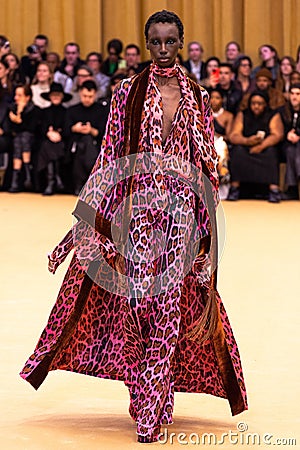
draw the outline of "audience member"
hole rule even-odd
[[[250,93],[248,109],[237,114],[233,124],[233,129],[229,137],[230,141],[233,145],[230,154],[231,179],[232,179],[228,200],[238,200],[240,193],[240,182],[264,184],[269,185],[269,193],[268,200],[273,203],[277,203],[280,201],[279,180],[279,171],[278,150],[277,145],[283,137],[283,125],[279,114],[268,107],[269,98],[267,92],[257,91]]]
[[[234,86],[234,82],[232,79],[233,74],[231,65],[227,63],[221,63],[219,70],[219,82],[216,87],[219,89],[222,94],[223,98],[223,108],[236,115],[239,107],[239,104],[242,98],[242,91]]]
[[[101,70],[106,75],[111,77],[118,69],[126,69],[126,61],[120,57],[123,49],[123,44],[121,40],[117,39],[113,39],[108,42],[107,46],[108,58],[103,62]]]
[[[284,56],[280,61],[280,69],[278,77],[275,83],[275,87],[282,92],[286,100],[290,99],[289,98],[289,93],[290,83],[291,85],[290,77],[291,73],[295,70],[296,64],[292,57],[288,56]]]
[[[9,78],[9,67],[8,63],[4,60],[0,61],[0,89],[2,101],[4,101],[7,103],[11,103],[13,100],[13,87],[11,82]]]
[[[20,192],[20,177],[22,166],[24,167],[25,175],[24,188],[28,190],[32,188],[31,175],[30,171],[31,153],[35,137],[35,134],[39,118],[39,108],[34,105],[32,101],[32,92],[29,85],[25,85],[16,87],[15,94],[15,102],[9,114],[10,127],[13,137],[13,171],[11,184],[8,192]]]
[[[35,36],[33,44],[29,45],[27,48],[27,55],[24,55],[21,59],[21,69],[24,74],[27,78],[27,82],[31,83],[36,73],[37,68],[39,63],[46,60],[47,55],[48,39],[44,34],[39,34]]]
[[[86,63],[89,68],[93,71],[94,78],[96,82],[97,86],[97,98],[104,98],[109,96],[110,86],[110,77],[101,72],[101,66],[103,61],[101,53],[96,52],[92,52],[87,55],[86,59]]]
[[[37,71],[31,86],[32,94],[32,102],[41,109],[46,108],[50,106],[50,102],[45,99],[41,94],[48,91],[53,77],[50,70],[49,66],[46,62],[42,62],[37,66]]]
[[[81,99],[80,90],[81,85],[86,81],[91,80],[95,82],[94,74],[92,69],[86,65],[81,65],[78,69],[76,75],[74,79],[73,84],[71,91],[72,99],[66,103],[65,103],[64,107],[65,106],[68,108],[77,104],[80,103]],[[97,88],[97,83],[96,85],[96,90]]]
[[[96,102],[97,94],[97,88],[94,80],[87,80],[79,87],[80,97],[80,103],[72,107],[67,110],[66,128],[66,132],[70,139],[70,145],[73,162],[72,172],[73,176],[74,192],[77,196],[84,185],[97,158],[105,128],[108,115],[108,105],[104,106]]]
[[[296,69],[300,74],[300,44],[297,49],[296,57],[295,59],[296,65]]]
[[[50,69],[53,74],[57,71],[58,71],[61,64],[60,57],[58,53],[54,52],[49,52],[48,54],[47,52],[46,62],[47,62]]]
[[[242,91],[243,95],[253,92],[255,89],[255,80],[250,77],[251,73],[252,65],[252,61],[250,57],[245,55],[240,55],[235,61],[232,66],[235,73],[234,84],[236,88]]]
[[[285,104],[286,101],[284,97],[282,92],[277,89],[272,87],[272,76],[270,71],[265,68],[261,68],[256,74],[256,89],[267,93],[269,98],[269,105],[271,109],[276,110],[281,106]],[[250,94],[245,94],[240,104],[240,110],[245,110],[248,106],[248,102]]]
[[[220,198],[223,199],[227,198],[230,178],[228,167],[228,161],[229,157],[227,141],[232,128],[233,118],[233,114],[223,109],[223,102],[222,93],[217,89],[212,89],[210,92],[210,100],[214,124],[214,132],[215,130],[214,138],[215,148],[218,155],[218,172],[220,180]]]
[[[10,43],[7,38],[3,35],[0,35],[0,60],[8,53],[9,53],[11,49],[10,47]]]
[[[295,84],[299,84],[300,82],[300,72],[299,72],[296,70],[294,70],[290,75],[290,83],[291,85]]]
[[[194,74],[198,83],[203,79],[206,77],[205,66],[204,61],[203,63],[202,58],[204,51],[202,46],[199,42],[195,41],[193,41],[188,43],[188,60],[184,61],[184,65],[188,71],[190,73]]]
[[[59,68],[54,75],[54,81],[59,83],[62,85],[65,92],[70,93],[72,89],[73,83],[73,79],[75,78],[77,71],[80,66],[84,64],[84,61],[80,59],[80,48],[78,44],[74,42],[70,42],[65,45],[64,50],[64,58]]]
[[[3,188],[6,171],[8,165],[9,155],[11,152],[11,135],[9,126],[8,115],[8,106],[7,102],[1,99],[1,92],[0,94],[0,188]]]
[[[284,141],[282,147],[286,161],[286,172],[285,183],[288,189],[281,196],[282,199],[287,200],[295,200],[299,199],[298,184],[300,180],[300,82],[299,84],[290,85],[290,93],[289,102],[282,106],[279,110],[284,126]]]
[[[200,84],[206,88],[208,89],[211,88],[215,88],[216,86],[219,82],[219,71],[220,61],[217,57],[213,56],[209,58],[208,58],[206,62],[206,76],[207,77],[202,80],[200,80]]]
[[[26,82],[26,78],[25,76],[20,69],[20,61],[17,55],[13,53],[7,53],[7,54],[3,56],[2,60],[6,62],[9,66],[9,76],[8,74],[9,79],[12,84],[13,88],[14,87],[18,84],[25,84]]]
[[[272,84],[275,84],[275,82],[278,76],[279,72],[279,59],[277,51],[274,47],[268,44],[266,44],[259,47],[259,56],[262,62],[262,64],[254,69],[253,68],[252,74],[252,78],[255,78],[256,75],[259,70],[263,68],[267,68],[271,73],[272,77]]]
[[[42,98],[47,101],[51,105],[42,111],[41,118],[41,136],[42,138],[40,148],[38,153],[37,170],[39,173],[47,168],[47,185],[42,195],[53,195],[55,191],[62,191],[64,188],[61,178],[60,171],[60,161],[64,156],[64,150],[65,148],[64,137],[66,109],[62,106],[62,102],[66,102],[71,99],[71,95],[63,92],[63,88],[61,84],[53,82],[50,87],[50,91],[41,93]]]
[[[240,45],[235,41],[231,41],[226,44],[225,51],[226,63],[233,65],[238,57],[239,57],[241,49],[240,50]]]

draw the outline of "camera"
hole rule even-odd
[[[31,54],[36,53],[40,52],[39,51],[39,48],[35,45],[33,44],[27,47],[27,52]]]

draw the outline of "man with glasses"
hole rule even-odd
[[[103,98],[107,97],[109,93],[110,83],[110,78],[106,75],[101,72],[101,66],[103,61],[101,53],[95,52],[90,52],[86,58],[86,63],[89,68],[93,71],[94,77],[98,88],[97,93],[97,98]]]

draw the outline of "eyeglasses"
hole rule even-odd
[[[69,54],[74,54],[74,55],[78,53],[75,51],[67,51],[64,53]]]
[[[240,66],[243,67],[250,67],[250,63],[241,63]]]

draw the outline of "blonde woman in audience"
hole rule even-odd
[[[37,66],[37,71],[35,77],[31,86],[32,94],[32,100],[34,104],[42,109],[49,107],[51,104],[51,102],[45,99],[40,95],[49,91],[52,80],[52,74],[49,66],[47,62],[42,62]]]

